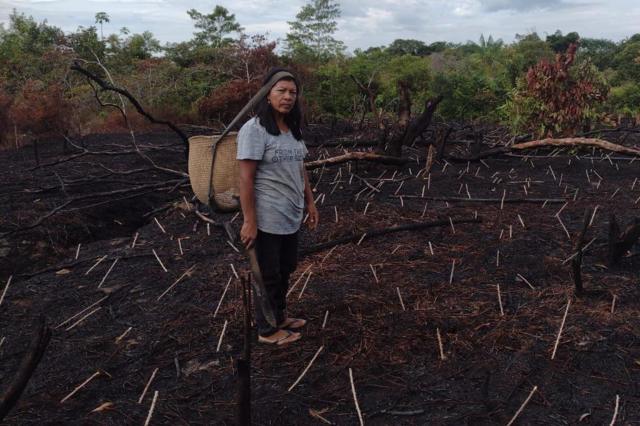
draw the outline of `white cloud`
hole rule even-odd
[[[386,45],[398,38],[413,38],[429,43],[440,40],[459,42],[478,39],[481,33],[511,42],[517,32],[521,34],[535,29],[542,35],[560,30],[564,32],[576,31],[584,37],[595,37],[619,40],[639,32],[637,24],[640,20],[640,7],[637,0],[375,0],[339,0],[342,12],[336,37],[344,42],[350,49]],[[95,25],[94,13],[103,11],[109,14],[112,22],[104,24],[104,34],[116,32],[124,26],[135,32],[150,31],[163,42],[175,42],[190,39],[195,29],[186,11],[193,8],[203,12],[211,11],[216,3],[226,7],[249,33],[268,33],[272,39],[283,39],[289,27],[287,22],[294,20],[305,0],[165,0],[0,0],[0,22],[6,23],[13,7],[40,21],[44,19],[68,32],[73,31],[79,26]]]

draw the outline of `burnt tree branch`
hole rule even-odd
[[[159,124],[168,126],[172,130],[179,135],[185,146],[185,149],[188,149],[188,137],[183,131],[170,121],[157,119],[144,109],[140,103],[131,93],[124,89],[115,86],[105,81],[101,78],[90,71],[84,68],[76,61],[70,68],[72,70],[82,74],[99,85],[103,91],[111,91],[119,94],[127,98],[131,104],[135,107],[137,111],[151,122],[155,124]]]
[[[28,349],[22,360],[18,369],[13,379],[0,399],[0,420],[1,422],[4,418],[17,403],[28,383],[45,352],[51,337],[51,330],[46,324],[44,317],[40,317],[38,323],[37,330],[34,334]]]

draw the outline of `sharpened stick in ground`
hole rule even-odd
[[[536,387],[535,385],[526,399],[516,412],[509,422],[508,422],[507,426],[511,426],[526,407],[530,400],[533,396],[537,389],[537,384]]]
[[[562,333],[565,323],[569,309],[571,303],[569,298],[567,304],[557,336],[554,346],[553,351],[551,356],[551,360],[553,360],[554,359],[558,348]]]
[[[313,271],[312,271],[307,275],[307,279],[306,279],[302,289],[301,290],[299,294],[298,299],[301,299],[302,295],[303,295],[307,285],[313,273]]]
[[[99,258],[95,264],[86,271],[84,275],[87,275],[94,269],[103,261],[109,256],[107,255],[105,255],[100,258]]]
[[[190,276],[194,269],[195,269],[196,265],[193,265],[188,269],[170,286],[157,298],[157,302],[158,301],[163,297],[170,291],[186,276]]]
[[[155,250],[156,249],[152,249],[152,251],[156,259],[165,273],[168,272],[168,271],[159,257]]]
[[[286,296],[288,297],[291,292],[295,289],[298,284],[308,271],[310,270],[313,265],[309,265],[300,275],[292,286],[291,285],[288,291],[287,290]]]
[[[406,311],[405,305],[403,301],[403,300],[399,287],[396,287],[397,291],[397,292],[401,306],[403,311]]]
[[[132,327],[128,327],[122,334],[115,339],[115,343],[118,344],[125,338],[132,329]]]
[[[76,250],[75,256],[75,260],[77,260],[79,256],[80,253],[81,243],[79,243]]]
[[[111,272],[117,263],[119,259],[120,258],[116,258],[108,270],[103,277],[101,281],[98,286],[98,288],[101,288],[104,283]]]
[[[323,349],[323,345],[317,351],[303,371],[293,384],[288,388],[287,392],[291,392],[291,391],[301,380],[305,375],[312,365]]]
[[[214,312],[213,318],[215,318],[220,308],[228,289],[233,277],[230,277],[227,283],[219,301],[215,311]]]
[[[364,426],[364,422],[358,401],[354,382],[353,377],[352,369],[350,367],[349,370],[349,375],[351,386],[351,388],[354,400],[356,411],[358,415],[360,426]]]
[[[444,353],[443,344],[440,331],[438,327],[436,330],[440,356],[441,361],[446,359],[446,357]]]
[[[101,307],[97,307],[97,308],[91,311],[82,317],[77,321],[67,328],[66,327],[65,331],[69,331],[76,327],[79,324],[84,321],[84,320],[100,310],[101,310]]]
[[[327,326],[326,325],[328,319],[329,313],[328,309],[325,313],[321,329],[323,329]]]
[[[138,400],[138,404],[141,404],[148,390],[158,371],[158,368],[155,368],[147,382],[145,386],[141,395]]]
[[[613,314],[615,310],[615,308],[617,297],[618,296],[614,295],[612,301],[611,307],[610,309],[610,313]]]
[[[12,280],[12,276],[10,276],[5,286],[1,296],[0,297],[0,305],[2,305],[2,303],[4,300],[7,292]]]
[[[160,392],[156,391],[155,390],[153,399],[147,416],[144,426],[149,426],[155,407],[159,393]]]
[[[64,321],[57,325],[57,326],[53,328],[56,329],[70,322],[79,316],[83,314],[106,299],[109,297],[108,295],[103,297],[91,305],[79,312]]]
[[[617,419],[619,407],[619,403],[620,399],[619,395],[616,395],[616,397],[614,411],[612,419],[610,423],[610,426],[614,426]]]
[[[96,372],[83,382],[79,385],[70,393],[61,400],[60,403],[63,403],[69,399],[96,377],[98,377],[101,373],[100,371],[96,371]]]
[[[500,315],[503,316],[504,316],[503,304],[501,295],[500,286],[501,285],[497,284],[497,293],[499,305],[500,311]]]
[[[320,263],[321,266],[338,246],[333,246],[329,251],[323,258]],[[310,266],[306,269],[308,270],[311,266]]]
[[[369,265],[376,283],[379,283],[379,280],[375,269],[373,265],[371,264]]]
[[[233,264],[231,262],[230,266],[232,270],[233,274],[234,275],[236,279],[240,279],[238,274]]]
[[[556,217],[564,231],[568,238],[571,239],[570,233],[569,232],[561,219],[559,215],[554,216]]]
[[[161,231],[162,233],[166,234],[166,230],[165,229],[162,225],[158,220],[158,219],[154,217],[154,220],[157,225]]]
[[[452,284],[455,270],[455,259],[453,259],[452,262],[450,274],[449,280],[449,284]]]
[[[228,323],[228,322],[229,321],[225,320],[221,333],[219,337],[218,344],[217,342],[216,352],[219,352],[221,347],[222,343],[226,330]]]
[[[518,273],[517,276],[519,278],[524,282],[533,290],[535,290],[535,288],[525,277]]]

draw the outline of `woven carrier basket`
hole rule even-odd
[[[239,165],[236,159],[237,147],[237,132],[231,132],[220,141],[219,136],[194,136],[189,138],[189,149],[188,170],[191,186],[196,196],[202,203],[213,207],[220,211],[236,211],[240,209],[238,180],[239,172]]]

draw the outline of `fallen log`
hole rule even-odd
[[[44,317],[40,317],[37,329],[32,339],[27,352],[24,356],[16,373],[12,381],[0,399],[0,420],[1,422],[18,401],[40,361],[47,347],[51,337],[51,330],[46,324]]]
[[[593,138],[565,138],[557,139],[549,138],[545,139],[532,141],[515,144],[511,146],[511,150],[522,150],[542,147],[547,146],[558,146],[562,147],[573,146],[594,146],[602,149],[625,154],[637,156],[640,156],[640,149],[631,148],[609,142],[605,140]]]
[[[451,226],[451,224],[474,223],[482,223],[482,218],[466,219],[448,219],[444,220],[413,223],[401,225],[396,225],[389,228],[379,229],[371,229],[356,233],[347,236],[323,243],[318,244],[307,248],[300,251],[301,257],[339,245],[354,242],[358,242],[362,240],[365,235],[367,239],[374,237],[396,232],[423,229],[442,226]]]
[[[381,163],[383,164],[402,165],[409,161],[407,158],[390,156],[378,154],[371,152],[349,152],[345,154],[320,160],[317,160],[305,163],[306,170],[311,170],[325,166],[335,165],[356,160],[363,160]]]
[[[459,162],[478,161],[482,159],[503,154],[511,153],[513,151],[521,151],[549,146],[568,147],[585,146],[596,147],[608,151],[640,157],[640,149],[627,147],[609,142],[604,140],[592,138],[563,138],[557,139],[549,138],[514,144],[510,146],[497,147],[469,156],[447,156],[447,160],[454,162]]]

